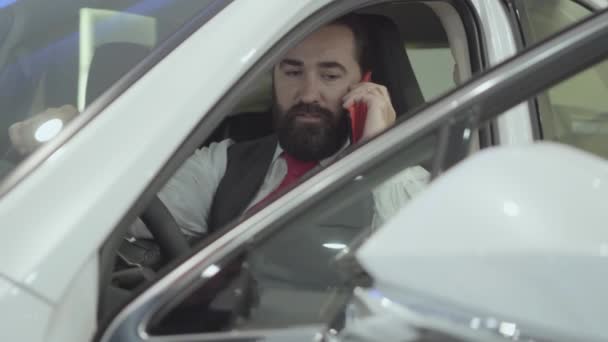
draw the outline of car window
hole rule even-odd
[[[145,0],[111,1],[85,0],[61,1],[22,0],[0,2],[0,106],[2,112],[0,122],[0,180],[17,165],[46,142],[50,141],[75,117],[86,108],[107,89],[133,68],[156,47],[178,30],[194,16],[213,2],[200,0],[160,1]]]
[[[316,204],[304,214],[284,224],[276,231],[259,235],[224,263],[211,266],[201,275],[206,281],[201,287],[195,288],[177,308],[154,319],[150,332],[154,335],[268,329],[326,323],[335,313],[337,299],[349,293],[351,284],[359,279],[352,278],[349,258],[341,257],[354,248],[426,187],[430,180],[430,165],[437,150],[438,135],[434,133],[419,139],[397,152],[389,159],[365,173],[357,176],[348,184]]]
[[[604,62],[579,74],[539,95],[538,104],[541,130],[544,139],[559,141],[594,153],[604,157],[608,157],[608,63]],[[532,44],[544,39],[558,31],[579,21],[591,14],[590,10],[570,0],[549,0],[545,1],[520,1],[526,44]]]
[[[235,192],[230,187],[241,188],[232,184],[238,179],[243,179],[245,175],[232,178],[224,175],[228,172],[228,151],[234,151],[233,144],[250,142],[270,136],[274,133],[273,111],[276,106],[274,102],[272,72],[268,71],[259,76],[236,101],[219,126],[182,165],[158,194],[174,217],[184,233],[195,239],[203,238],[223,227],[227,223],[222,220],[214,220],[225,207],[244,209],[232,214],[233,221],[250,205],[256,202],[266,189],[273,186],[272,182],[262,178],[261,187],[252,192],[254,196],[246,199],[247,203],[240,203],[238,199],[246,196],[231,196],[221,203],[223,194]],[[360,20],[367,28],[369,36],[369,64],[372,71],[372,82],[385,86],[398,118],[406,119],[420,106],[456,86],[454,78],[454,58],[449,47],[447,35],[438,16],[431,7],[419,3],[400,2],[367,7],[356,12]],[[152,238],[143,225],[133,225],[129,233],[136,237]],[[272,180],[272,173],[279,172],[273,160],[266,176]],[[429,28],[420,34],[421,24]],[[248,173],[249,179],[256,178]]]

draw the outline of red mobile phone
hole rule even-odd
[[[361,139],[365,125],[367,114],[367,105],[362,102],[357,102],[350,106],[348,110],[350,114],[351,130],[351,143],[356,143]],[[371,71],[368,71],[363,75],[362,82],[371,82]]]

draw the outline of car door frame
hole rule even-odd
[[[534,44],[534,42],[527,42],[528,38],[526,36],[526,30],[523,17],[527,15],[524,9],[520,8],[520,4],[515,0],[503,0],[509,11],[512,27],[519,32],[518,37],[518,44],[520,49],[523,49]],[[542,94],[540,94],[528,100],[530,111],[530,118],[532,126],[534,138],[536,140],[542,140],[545,138],[543,133],[541,120],[540,105],[542,102],[546,108],[550,108],[547,97]],[[592,14],[603,9],[608,7],[608,0],[568,0],[588,10]]]
[[[191,285],[191,281],[199,278],[203,271],[240,248],[255,234],[267,229],[279,229],[280,225],[307,208],[312,203],[329,194],[399,150],[403,146],[428,133],[439,129],[442,135],[462,132],[461,122],[481,123],[490,120],[529,97],[608,57],[608,46],[597,44],[608,39],[608,11],[604,11],[583,21],[556,37],[510,59],[421,109],[414,117],[359,147],[359,153],[349,154],[329,168],[322,171],[310,178],[293,191],[285,195],[285,200],[273,203],[255,214],[242,224],[213,241],[204,249],[198,252],[151,287],[126,307],[102,337],[102,341],[117,341],[126,337],[141,341],[152,340],[161,341],[160,337],[150,338],[145,332],[146,320],[158,309]],[[264,332],[251,333],[231,333],[224,336],[203,334],[195,336],[167,337],[170,341],[191,340],[207,341],[209,337],[236,341],[258,339],[264,336]],[[442,168],[448,159],[444,153],[437,153],[436,161]],[[447,151],[447,145],[438,147]]]

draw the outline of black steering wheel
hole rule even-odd
[[[176,221],[162,201],[156,195],[140,217],[158,244],[162,254],[168,260],[172,260],[182,255],[191,249],[185,237],[182,233]]]
[[[154,238],[165,261],[170,261],[187,253],[190,249],[188,242],[182,233],[176,221],[167,208],[156,195],[140,217]],[[98,319],[102,321],[111,318],[113,313],[132,298],[133,291],[112,284],[112,279],[117,274],[113,272],[119,246],[124,242],[125,230],[116,230],[108,239],[100,251],[100,283],[101,293]],[[133,282],[141,285],[153,277],[153,271],[135,267],[135,271],[139,270],[143,273],[123,274],[125,276],[133,278]]]

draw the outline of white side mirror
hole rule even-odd
[[[358,260],[374,279],[379,290],[393,295],[418,293],[470,311],[507,319],[575,336],[608,339],[608,289],[608,165],[606,161],[567,146],[549,143],[525,146],[490,149],[472,156],[439,178],[367,241],[357,253]]]

